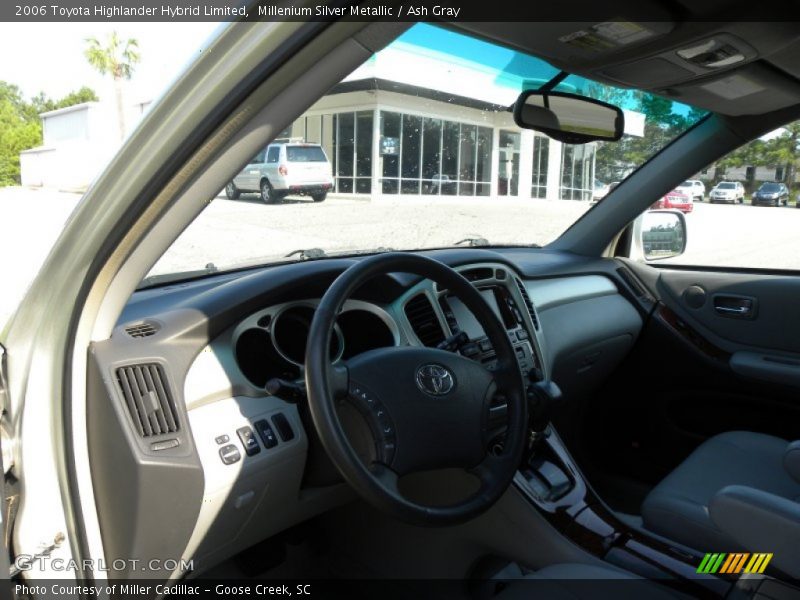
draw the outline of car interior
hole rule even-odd
[[[90,348],[85,359],[85,446],[74,442],[70,482],[83,527],[100,533],[76,535],[72,551],[85,556],[193,559],[192,572],[122,570],[112,576],[156,579],[309,577],[398,580],[397,597],[418,594],[424,578],[460,581],[447,594],[462,598],[594,597],[581,581],[625,581],[615,597],[787,598],[800,593],[789,581],[800,576],[800,324],[795,317],[800,278],[793,272],[698,268],[639,261],[635,220],[656,200],[727,152],[800,116],[800,31],[793,22],[750,22],[731,19],[732,3],[645,0],[637,10],[642,17],[607,48],[562,41],[588,37],[596,23],[447,23],[446,27],[545,59],[561,70],[604,83],[648,91],[704,109],[710,114],[623,181],[555,241],[542,248],[456,248],[294,261],[216,273],[135,289],[153,263],[205,205],[204,201],[327,89],[407,29],[408,23],[374,22],[288,23],[272,37],[258,34],[262,23],[233,23],[199,65],[231,85],[206,95],[208,115],[182,134],[195,113],[177,116],[178,97],[201,92],[188,76],[180,79],[118,156],[117,180],[104,176],[90,192],[64,236],[76,235],[102,196],[117,219],[103,247],[85,248],[86,275],[70,330],[75,348]],[[705,554],[770,553],[763,575],[743,576],[697,571]],[[625,19],[627,3],[604,4],[610,22]],[[161,119],[161,137],[177,144],[155,148],[156,119]]]

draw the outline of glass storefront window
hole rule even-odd
[[[539,135],[535,135],[533,142],[533,163],[531,187],[531,198],[545,198],[547,191],[547,178],[549,162],[549,138]]]
[[[356,114],[356,168],[355,172],[356,180],[356,193],[371,193],[373,134],[373,124],[374,116],[373,111],[361,111]]]
[[[439,119],[424,117],[423,123],[422,166],[422,194],[435,194],[439,193],[439,187],[441,183],[441,165],[442,121]]]
[[[501,196],[517,196],[519,192],[519,175],[521,136],[519,132],[501,130],[499,133],[499,157],[498,180],[498,194]]]
[[[422,117],[404,114],[402,118],[402,133],[400,145],[401,163],[401,193],[408,194],[420,194],[420,161],[421,143]]]
[[[581,145],[564,145],[562,150],[561,185],[560,198],[571,200],[591,200],[593,191],[594,167],[594,157],[597,146],[593,143]]]
[[[492,146],[492,128],[381,110],[380,114],[382,173],[381,189],[386,193],[449,195],[489,195],[490,189]]]
[[[481,196],[488,196],[490,192],[491,168],[492,146],[492,129],[485,127],[478,127],[476,174],[476,195]]]
[[[358,112],[337,113],[333,115],[333,137],[332,142],[333,152],[329,154],[336,180],[336,191],[342,193],[371,193],[372,157],[373,111],[360,111]],[[323,134],[324,132],[324,117],[323,119]]]
[[[440,193],[446,195],[455,195],[457,191],[458,149],[458,143],[460,127],[458,123],[445,121],[443,126],[442,163],[442,180],[440,188]]]
[[[380,119],[381,146],[380,151],[382,163],[382,193],[387,194],[399,194],[399,163],[400,159],[399,152],[401,129],[401,115],[397,113],[381,111]]]

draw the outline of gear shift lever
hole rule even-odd
[[[530,416],[531,430],[537,436],[543,433],[549,424],[554,411],[562,403],[562,393],[558,385],[551,380],[540,381],[532,382],[528,387],[527,393],[528,411]]]

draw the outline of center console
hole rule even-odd
[[[461,274],[476,286],[487,303],[493,310],[505,327],[509,340],[514,348],[520,369],[525,377],[532,370],[540,380],[544,376],[537,334],[539,327],[535,309],[522,283],[506,268],[495,265],[475,265],[460,270]],[[443,291],[439,297],[439,303],[451,334],[462,332],[467,335],[468,341],[460,346],[459,350],[462,355],[482,363],[490,370],[494,368],[496,361],[496,354],[482,327],[468,308],[455,296]]]

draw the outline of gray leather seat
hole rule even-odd
[[[673,540],[703,552],[730,551],[741,546],[716,526],[709,514],[709,505],[716,494],[729,485],[745,486],[794,501],[800,500],[800,474],[789,472],[797,470],[798,445],[776,437],[750,432],[728,432],[709,439],[699,447],[679,466],[650,492],[641,508],[645,528]]]
[[[499,594],[494,597],[498,600],[533,600],[537,599],[558,600],[580,600],[613,598],[617,600],[673,600],[683,597],[647,580],[611,567],[602,567],[579,564],[557,564],[542,569],[510,584]]]

